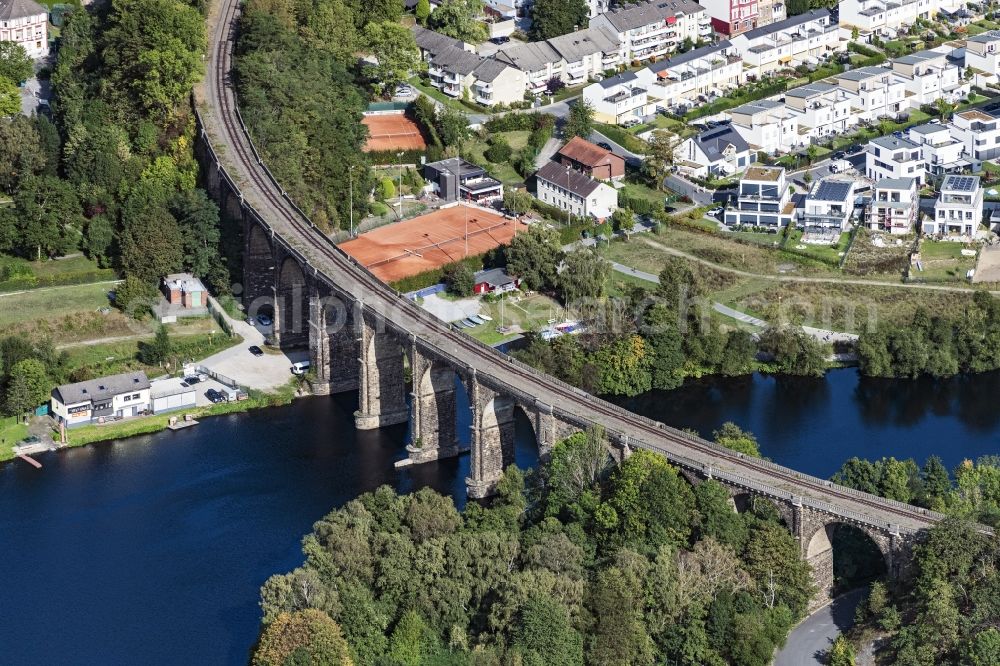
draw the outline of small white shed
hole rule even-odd
[[[179,409],[196,407],[196,387],[182,385],[183,381],[181,378],[170,378],[153,382],[151,389],[152,412],[158,414]]]

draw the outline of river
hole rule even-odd
[[[385,482],[404,492],[426,485],[463,498],[468,457],[398,470],[391,463],[401,456],[406,426],[363,432],[353,430],[353,399],[345,397],[303,399],[290,406],[206,420],[196,428],[40,455],[41,471],[17,461],[0,467],[0,545],[6,576],[0,588],[0,662],[22,666],[66,664],[244,664],[258,631],[257,589],[269,575],[289,570],[301,563],[300,538],[330,509]],[[950,468],[966,457],[1000,452],[994,432],[1000,416],[995,406],[1000,374],[938,382],[874,382],[859,380],[854,370],[837,370],[818,380],[762,377],[698,380],[672,392],[649,394],[625,403],[672,425],[695,428],[706,434],[728,419],[758,434],[764,455],[798,469],[827,477],[850,455],[942,456]],[[530,465],[534,458],[528,422],[518,422],[518,464]]]

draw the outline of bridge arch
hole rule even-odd
[[[278,274],[276,289],[275,330],[282,347],[293,347],[307,344],[309,339],[309,312],[308,301],[309,295],[307,279],[298,261],[289,255],[282,260]]]
[[[275,259],[271,240],[262,226],[251,221],[245,228],[246,239],[243,266],[243,304],[248,316],[255,317],[260,313],[273,317],[274,307],[274,283]]]
[[[830,520],[817,525],[802,535],[801,541],[802,555],[812,568],[813,581],[818,588],[817,599],[813,601],[814,606],[822,605],[841,589],[848,589],[885,576],[891,573],[893,556],[890,537],[869,527],[838,520]]]

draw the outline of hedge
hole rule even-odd
[[[396,150],[374,151],[366,153],[373,165],[421,164],[421,158],[425,156],[425,151],[410,149],[412,150],[400,151]],[[397,155],[402,152],[401,156]]]
[[[883,54],[876,50],[853,41],[849,41],[847,45],[848,50],[858,53],[858,54],[870,57],[878,56]]]
[[[456,263],[463,263],[467,265],[475,272],[483,269],[487,253],[467,257],[447,265],[389,283],[391,287],[401,293],[407,293],[415,291],[444,282],[445,273],[447,268]]]
[[[647,215],[663,209],[662,206],[658,206],[653,202],[646,198],[630,196],[625,189],[618,191],[618,206],[623,208],[627,207],[637,214],[642,215]]]
[[[484,127],[491,132],[530,131],[544,127],[553,128],[556,121],[555,116],[545,113],[534,112],[527,114],[510,113],[505,115],[492,118],[484,123]]]

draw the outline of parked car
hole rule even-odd
[[[611,151],[612,149],[611,145],[609,143],[605,142],[601,142],[597,144],[597,145],[603,149]]]
[[[833,153],[831,157],[832,157],[833,160],[842,160],[846,158],[846,153],[843,151],[838,151]]]
[[[294,363],[291,367],[291,372],[296,375],[302,375],[306,373],[309,369],[311,365],[310,361],[302,361]]]
[[[264,356],[264,353],[259,346],[253,345],[248,348],[249,352],[256,357]]]
[[[724,212],[724,207],[715,207],[707,212],[707,215],[711,216],[716,217],[720,215]]]
[[[500,45],[505,44],[510,42],[510,37],[506,36],[498,36],[490,39],[489,41],[496,45]]]
[[[217,404],[227,400],[226,395],[214,389],[210,389],[206,391],[205,395],[213,404]]]
[[[257,314],[257,321],[263,326],[269,326],[273,324],[271,317],[264,314]]]
[[[183,382],[186,382],[190,386],[195,384],[200,383],[201,379],[197,376],[188,376],[183,379]]]

